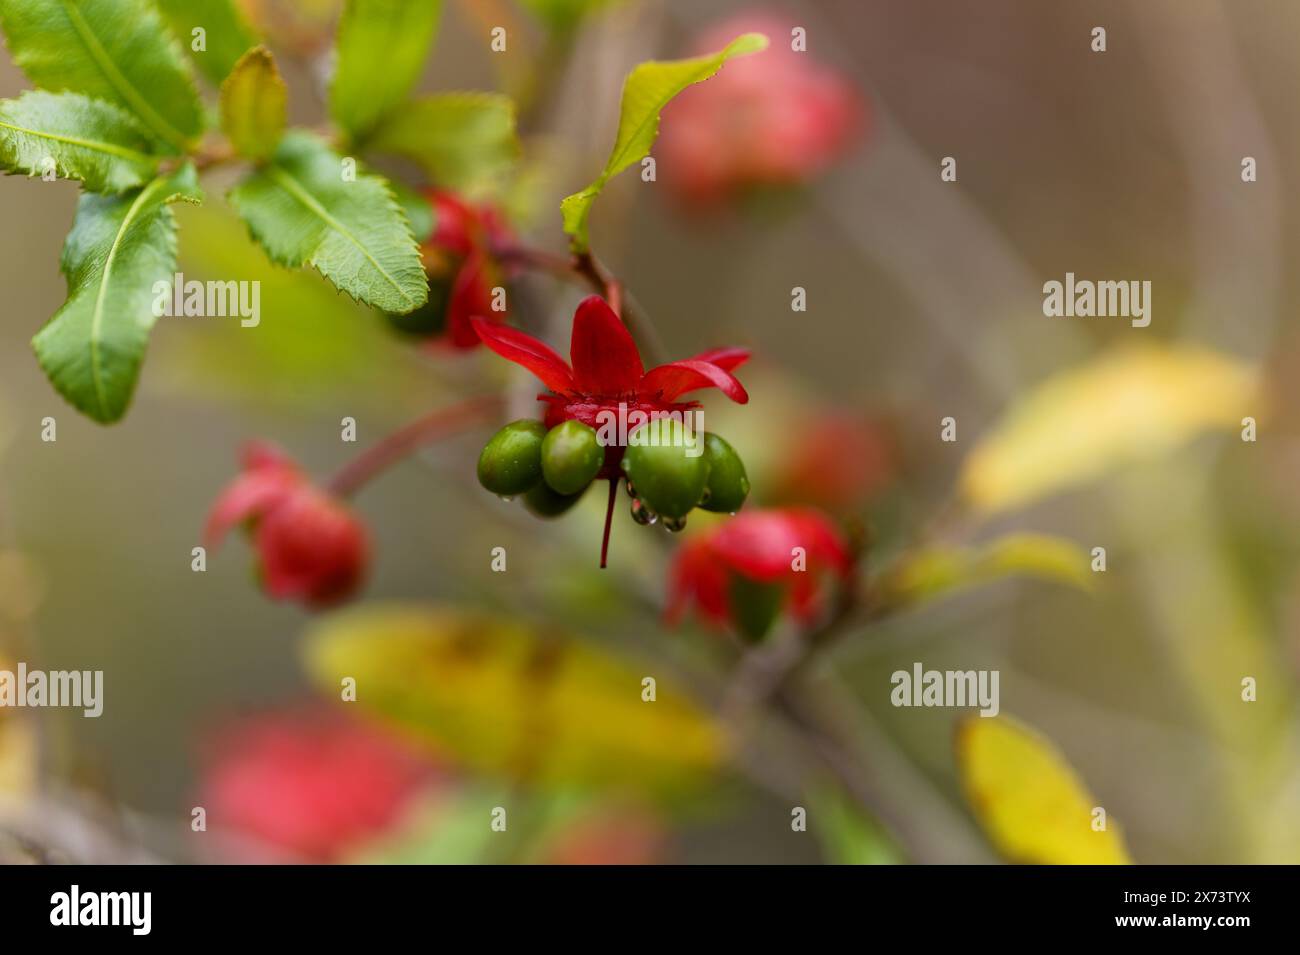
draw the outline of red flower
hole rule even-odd
[[[319,862],[333,861],[396,824],[414,796],[440,778],[436,768],[384,731],[321,705],[250,717],[223,731],[209,746],[200,785],[200,799],[214,828],[233,831],[269,848],[284,850],[299,858]]]
[[[692,202],[714,202],[754,186],[787,186],[801,184],[825,170],[844,152],[863,123],[864,103],[852,84],[839,73],[814,61],[809,53],[791,49],[791,22],[775,13],[741,14],[701,38],[701,51],[718,49],[737,34],[754,30],[768,35],[773,43],[763,55],[735,60],[706,82],[683,92],[667,107],[658,151],[671,184]]]
[[[838,513],[854,510],[888,486],[895,476],[898,454],[893,437],[885,424],[859,415],[820,407],[807,413],[789,448],[785,449],[768,483],[768,500],[817,506]]]
[[[209,515],[205,532],[206,544],[214,550],[232,526],[247,522],[260,560],[261,579],[268,594],[275,599],[297,599],[316,609],[348,598],[361,581],[368,562],[369,546],[364,527],[341,502],[311,484],[308,478],[280,450],[263,442],[251,442],[244,448],[244,472],[222,492]]]
[[[425,266],[431,281],[445,285],[445,305],[444,340],[454,348],[466,349],[478,346],[479,340],[470,322],[471,316],[491,316],[498,321],[504,321],[508,313],[492,310],[493,289],[504,281],[504,268],[494,257],[493,250],[512,241],[512,236],[498,212],[489,206],[473,206],[449,191],[432,189],[426,192],[435,214],[435,230],[424,248]]]
[[[644,371],[639,352],[629,331],[603,299],[592,294],[580,303],[574,315],[570,352],[572,367],[542,341],[513,328],[474,318],[474,328],[489,349],[533,372],[553,392],[538,397],[549,405],[544,418],[548,429],[570,418],[599,429],[601,411],[617,414],[620,403],[625,403],[629,414],[636,409],[647,414],[681,412],[699,405],[695,401],[677,401],[683,394],[714,386],[735,402],[747,403],[748,393],[730,371],[750,358],[747,348],[718,348]],[[607,449],[607,468],[616,467],[622,448]]]
[[[821,612],[821,584],[828,575],[843,581],[853,573],[853,557],[843,534],[821,512],[806,508],[748,510],[688,541],[676,553],[670,574],[669,622],[679,622],[689,604],[694,603],[707,620],[717,625],[735,627],[759,636],[781,610],[787,610],[802,623],[809,623]],[[754,610],[771,610],[755,628]],[[757,585],[741,589],[736,585]]]

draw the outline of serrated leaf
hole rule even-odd
[[[454,92],[419,97],[393,110],[366,141],[369,150],[403,156],[421,165],[431,180],[441,186],[462,191],[498,178],[519,156],[515,104],[508,96],[492,93]]]
[[[413,736],[481,771],[543,787],[632,788],[666,795],[707,781],[719,767],[725,749],[720,728],[702,711],[660,681],[654,703],[641,701],[642,673],[568,636],[508,618],[445,607],[371,607],[336,616],[312,633],[306,645],[307,670],[318,685],[334,693],[344,675],[354,678],[360,688],[356,704],[390,720]]]
[[[919,604],[972,587],[1013,576],[1025,576],[1068,584],[1086,591],[1093,589],[1094,581],[1087,555],[1075,542],[1045,535],[1021,533],[1008,535],[977,547],[933,546],[910,555],[887,574],[879,586],[878,600],[883,608],[892,609]]]
[[[588,218],[592,204],[611,178],[648,155],[657,137],[661,110],[677,95],[689,86],[704,81],[716,74],[729,59],[762,51],[768,46],[768,38],[759,33],[747,33],[740,36],[716,53],[675,61],[652,61],[640,64],[628,75],[623,88],[618,131],[613,149],[601,175],[586,188],[562,200],[561,207],[565,233],[569,235],[575,253],[584,253],[589,249]]]
[[[1118,821],[1108,812],[1104,831],[1093,830],[1093,810],[1100,805],[1055,745],[1037,731],[1007,716],[987,717],[971,716],[957,724],[956,757],[963,788],[973,812],[997,850],[1011,862],[1037,864],[1131,864]]]
[[[146,0],[0,0],[0,20],[15,62],[36,86],[53,91],[73,91],[116,103],[131,112],[149,134],[179,152],[202,130],[203,114],[198,95],[181,54],[155,8]]]
[[[283,138],[272,161],[238,185],[229,197],[254,236],[276,263],[293,267],[310,264],[341,290],[366,303],[395,314],[405,314],[424,304],[428,296],[427,280],[410,227],[385,180],[376,175],[357,173],[354,178],[344,179],[344,160],[313,135],[292,131]]]
[[[194,167],[188,164],[173,175],[156,179],[138,191],[115,197],[82,194],[74,223],[64,248],[62,266],[69,283],[68,301],[32,340],[39,362],[56,389],[76,408],[102,424],[116,421],[125,413],[134,390],[151,329],[154,324],[155,283],[172,280],[176,256],[175,221],[168,204],[180,200],[198,201],[200,194]]]
[[[275,150],[285,130],[287,111],[287,89],[271,54],[265,47],[260,46],[248,51],[239,61],[221,86],[220,105],[222,128],[240,155],[259,160],[268,158]]]
[[[1241,417],[1260,413],[1256,370],[1237,359],[1193,345],[1148,345],[1123,348],[1104,355],[1079,368],[1055,375],[1026,395],[974,448],[964,465],[960,480],[961,494],[975,510],[988,514],[1022,506],[1061,490],[1095,480],[1133,462],[1160,457],[1207,430],[1227,431],[1241,426]]]
[[[419,79],[438,24],[442,0],[348,0],[340,21],[336,43],[336,69],[330,91],[330,112],[335,121],[355,139],[362,139],[393,108],[405,99]]]
[[[181,43],[189,50],[192,59],[211,83],[218,86],[224,81],[244,54],[258,43],[257,35],[244,19],[233,0],[156,0],[163,15]],[[203,49],[196,49],[195,29],[202,29]]]
[[[139,186],[155,177],[159,161],[148,138],[129,114],[110,103],[69,92],[57,94],[29,89],[14,100],[0,101],[0,166],[9,171],[41,176],[51,170],[60,177],[81,180],[89,191],[117,193]]]

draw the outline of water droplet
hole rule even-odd
[[[499,495],[500,500],[506,503],[511,503],[514,499],[514,497],[510,495]]]
[[[663,521],[663,525],[670,533],[678,533],[685,529],[687,522],[686,516],[675,518],[664,517]]]
[[[642,526],[654,524],[658,518],[656,514],[652,511],[639,499],[634,498],[631,503],[631,515],[634,521]]]
[[[635,499],[637,495],[634,487],[632,482],[629,478],[626,482],[626,490],[629,497]]]

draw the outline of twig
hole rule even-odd
[[[340,497],[350,495],[379,473],[419,447],[483,423],[500,414],[505,404],[500,395],[489,395],[474,398],[435,410],[382,439],[346,464],[326,484],[327,490]]]

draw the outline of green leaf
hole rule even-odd
[[[220,104],[222,127],[239,154],[258,160],[266,159],[274,152],[284,132],[287,112],[287,89],[270,52],[262,45],[244,54],[221,87]]]
[[[156,179],[138,191],[115,197],[82,194],[74,223],[64,248],[62,266],[70,288],[67,302],[32,340],[39,363],[57,390],[79,410],[100,423],[116,422],[125,412],[132,396],[155,317],[156,283],[172,281],[176,256],[175,221],[168,204],[178,200],[198,201],[201,196],[194,167],[188,164],[173,175]]]
[[[0,20],[15,62],[36,86],[53,91],[67,90],[118,103],[137,117],[145,130],[176,151],[183,151],[203,127],[203,109],[183,58],[154,7],[145,0],[0,0]]]
[[[678,694],[661,677],[653,704],[642,701],[642,671],[551,628],[537,628],[513,618],[443,606],[370,606],[331,617],[310,636],[305,646],[307,670],[317,685],[332,692],[344,676],[353,677],[360,688],[356,704],[386,720],[435,751],[481,771],[543,788],[624,789],[666,796],[712,781],[726,754],[724,730],[691,700]]]
[[[429,240],[435,231],[436,218],[432,204],[423,193],[396,180],[390,180],[389,184],[396,199],[411,226],[413,237],[417,243],[423,244]]]
[[[190,52],[191,57],[211,83],[219,86],[230,73],[243,54],[258,43],[257,35],[246,22],[232,0],[156,0],[159,8],[179,40]],[[202,29],[202,49],[196,49],[197,39],[194,34],[195,29]]]
[[[283,138],[272,162],[246,179],[230,193],[230,199],[255,237],[275,263],[292,267],[310,264],[336,286],[361,301],[394,314],[405,314],[427,302],[428,288],[419,253],[408,223],[385,180],[376,175],[359,173],[345,179],[345,162],[317,138],[302,132],[291,132]]]
[[[553,32],[561,34],[568,34],[585,19],[616,6],[625,0],[520,0],[521,5]]]
[[[1025,533],[1008,535],[976,548],[934,546],[910,555],[887,574],[879,587],[878,599],[881,607],[891,609],[918,604],[999,579],[1020,575],[1072,585],[1086,591],[1093,589],[1094,581],[1087,554],[1074,542],[1052,536]]]
[[[1008,716],[987,717],[971,716],[958,723],[955,745],[958,768],[967,801],[998,851],[1011,862],[1022,864],[1132,864],[1117,820],[1109,816],[1104,830],[1093,829],[1093,810],[1101,805],[1053,742],[1028,726]]]
[[[336,43],[337,62],[330,93],[330,111],[335,121],[355,139],[361,139],[393,108],[405,99],[419,79],[437,27],[442,5],[440,0],[348,0],[340,21]]]
[[[454,92],[418,97],[390,113],[366,141],[370,150],[403,156],[421,165],[431,180],[441,186],[462,190],[497,179],[519,156],[515,105],[508,96],[493,93]]]
[[[839,865],[887,865],[902,864],[905,860],[882,827],[835,788],[825,787],[813,791],[809,796],[809,820],[828,862]]]
[[[0,166],[9,171],[37,175],[44,174],[51,163],[56,175],[82,181],[91,192],[118,193],[144,184],[155,176],[159,161],[148,138],[129,114],[109,103],[74,93],[55,94],[30,89],[14,100],[0,101]]]
[[[584,253],[590,248],[587,220],[592,204],[609,180],[623,170],[647,156],[657,137],[661,110],[677,95],[689,86],[704,81],[716,74],[728,59],[763,51],[769,40],[762,34],[747,32],[716,53],[677,61],[652,61],[640,64],[628,75],[623,89],[619,126],[614,147],[600,176],[586,188],[565,198],[561,204],[565,232],[569,235],[575,253]]]

